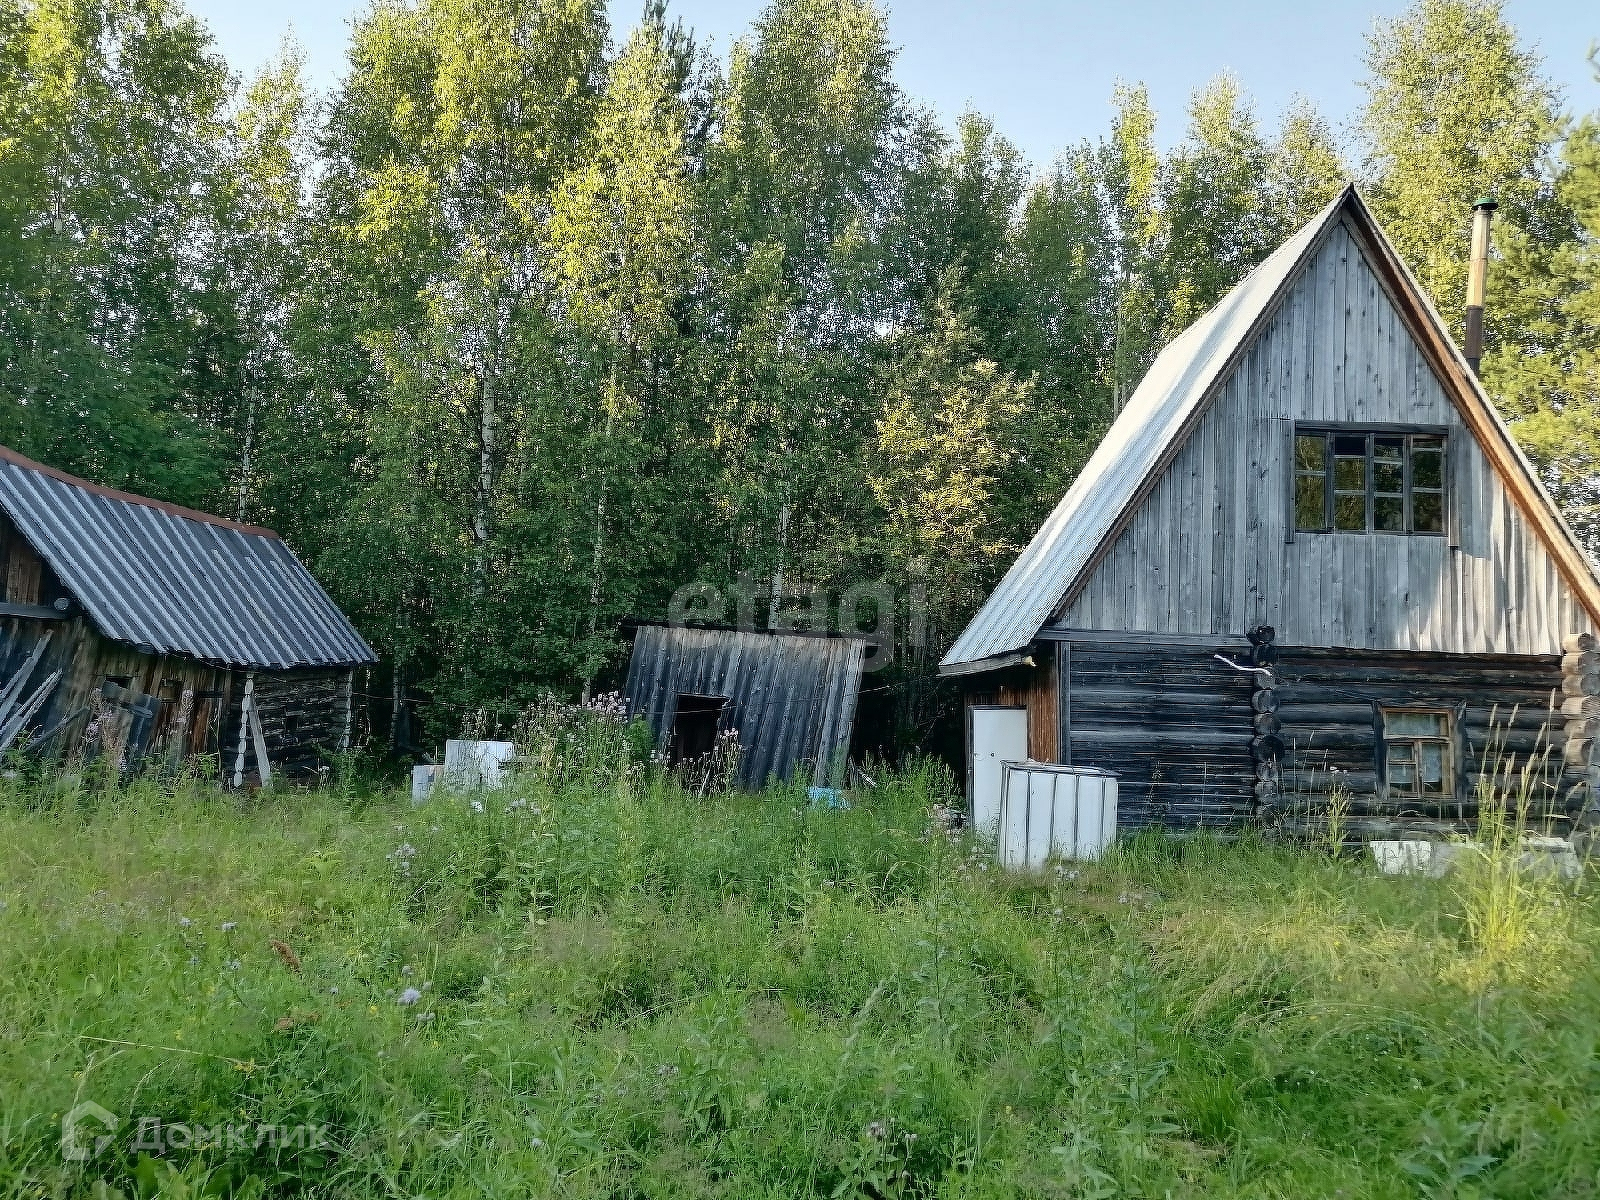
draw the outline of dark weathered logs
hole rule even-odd
[[[1253,723],[1254,732],[1261,735],[1278,733],[1281,728],[1281,722],[1278,716],[1268,713],[1263,713],[1255,716]]]
[[[1254,693],[1251,699],[1251,706],[1256,713],[1271,713],[1277,710],[1277,702],[1273,690],[1262,690]]]
[[[1278,759],[1284,754],[1285,746],[1282,738],[1276,734],[1268,734],[1253,738],[1250,743],[1252,752],[1258,761],[1264,758]]]
[[[1568,654],[1579,653],[1594,653],[1599,647],[1595,635],[1590,633],[1576,633],[1570,634],[1563,638],[1563,651]]]

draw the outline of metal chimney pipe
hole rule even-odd
[[[1483,320],[1488,260],[1491,238],[1490,230],[1492,215],[1498,205],[1492,197],[1483,196],[1474,204],[1474,210],[1466,303],[1465,356],[1473,374],[1478,376],[1483,349]]]

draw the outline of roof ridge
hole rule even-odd
[[[282,536],[272,529],[244,524],[205,512],[100,485],[30,459],[6,446],[0,445],[0,461],[38,473],[101,497],[155,509],[179,518],[229,529],[243,534],[265,537],[280,541]]]

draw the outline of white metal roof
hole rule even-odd
[[[1264,261],[1218,303],[1162,351],[1069,490],[940,663],[942,671],[953,674],[1026,648],[1068,593],[1101,544],[1224,371],[1303,264],[1322,232],[1336,220],[1355,189],[1350,187]]]

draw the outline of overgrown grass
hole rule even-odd
[[[1001,876],[979,848],[936,832],[927,815],[952,784],[938,768],[912,769],[839,811],[810,808],[801,789],[698,800],[653,771],[573,770],[485,796],[442,797],[424,807],[356,788],[243,802],[194,782],[98,790],[53,780],[0,783],[0,1175],[6,1195],[251,1195],[513,1197],[1589,1196],[1600,1190],[1600,920],[1584,889],[1565,887],[1560,951],[1534,975],[1486,972],[1458,881],[1379,877],[1363,862],[1283,846],[1134,836],[1111,859],[1031,879]],[[61,1115],[88,1099],[123,1119],[110,1145],[83,1164],[62,1161]],[[140,1159],[138,1120],[244,1133]],[[254,1130],[326,1127],[311,1141]]]

